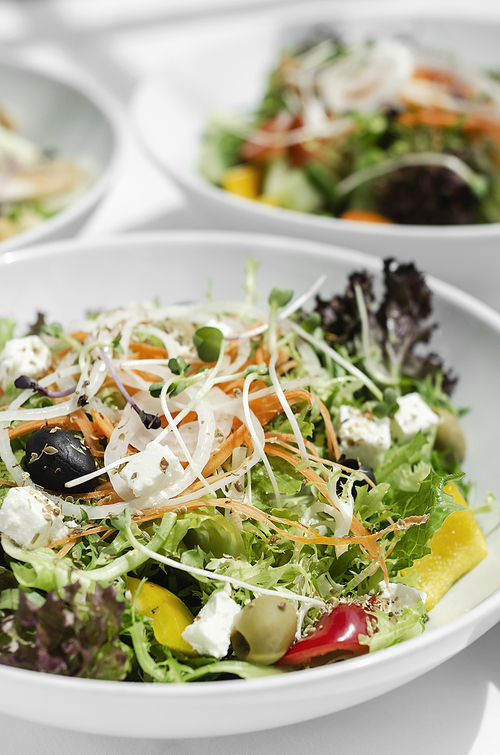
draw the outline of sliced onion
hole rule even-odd
[[[368,45],[366,43],[351,47],[348,53],[335,59],[318,73],[316,82],[319,93],[329,111],[336,114],[348,111],[355,111],[361,113],[373,113],[378,111],[385,105],[389,105],[399,101],[399,95],[404,85],[409,81],[414,69],[414,55],[409,47],[395,40],[383,39]]]

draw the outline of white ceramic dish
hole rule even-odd
[[[120,140],[120,127],[114,104],[97,88],[80,84],[21,65],[0,60],[0,104],[13,117],[18,131],[44,149],[53,149],[63,157],[77,161],[88,172],[88,184],[80,195],[60,212],[31,229],[0,242],[0,255],[16,248],[58,238],[69,237],[78,231],[102,197],[111,179],[116,162]]]
[[[249,681],[236,680],[175,686],[84,680],[52,676],[0,666],[0,711],[37,722],[81,731],[122,736],[177,738],[202,737],[262,730],[308,720],[367,701],[419,676],[464,649],[500,619],[500,532],[489,535],[489,556],[476,569],[458,582],[433,611],[424,635],[407,643],[331,666]],[[366,255],[315,243],[272,236],[200,232],[178,232],[102,240],[65,242],[20,251],[0,258],[0,278],[3,282],[1,313],[15,315],[23,325],[33,320],[38,309],[46,312],[50,319],[68,321],[91,309],[160,296],[162,303],[205,296],[207,279],[213,280],[214,298],[241,291],[244,261],[249,254],[263,263],[258,274],[258,287],[265,296],[275,284],[301,292],[322,273],[328,274],[322,295],[342,291],[348,274],[358,268],[380,271],[381,261]],[[498,400],[498,375],[500,371],[500,315],[449,285],[430,279],[434,295],[434,317],[441,325],[432,345],[461,376],[455,396],[456,404],[472,408],[462,422],[470,445],[465,466],[470,478],[477,480],[479,500],[488,489],[499,493],[498,472],[495,454],[500,440],[500,404]]]
[[[180,33],[165,49],[161,69],[148,75],[139,86],[132,101],[132,114],[145,147],[156,162],[184,188],[221,228],[296,235],[361,250],[384,257],[388,255],[405,260],[417,260],[422,267],[500,309],[500,253],[500,224],[443,227],[405,226],[353,222],[271,207],[233,195],[208,183],[197,170],[201,141],[211,113],[218,110],[229,112],[252,112],[261,99],[266,79],[285,41],[303,37],[307,30],[322,22],[350,41],[375,36],[407,36],[425,45],[455,52],[462,57],[487,68],[500,68],[498,41],[500,17],[475,21],[471,8],[462,17],[453,15],[439,4],[409,0],[404,3],[378,2],[375,11],[373,3],[360,1],[354,4],[322,2],[265,11],[244,19],[240,17],[205,29],[205,34]],[[471,246],[474,250],[474,265],[469,264]]]

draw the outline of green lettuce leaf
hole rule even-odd
[[[425,608],[423,602],[419,601],[416,608],[405,607],[401,613],[395,616],[391,616],[381,611],[375,610],[372,614],[376,617],[377,623],[377,630],[371,636],[359,635],[359,644],[368,645],[370,653],[399,643],[420,635],[424,630],[424,626]]]
[[[439,530],[448,516],[455,511],[463,510],[462,506],[454,502],[452,497],[443,491],[443,484],[449,481],[449,478],[442,478],[431,471],[428,476],[420,485],[418,492],[411,496],[402,493],[394,497],[394,508],[400,518],[429,515],[427,522],[418,526],[413,526],[401,535],[391,555],[391,562],[397,570],[403,569],[431,551],[427,544],[435,533]]]

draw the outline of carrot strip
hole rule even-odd
[[[97,437],[95,433],[94,423],[90,422],[87,416],[83,410],[79,409],[71,415],[78,428],[83,435],[86,444],[95,457],[104,457],[104,451],[97,442]]]
[[[16,426],[9,428],[8,432],[10,440],[45,427],[58,427],[72,429],[76,430],[79,429],[75,422],[72,420],[71,416],[62,416],[44,420],[34,420],[23,422]]]
[[[312,395],[317,402],[323,419],[325,423],[325,427],[327,436],[327,440],[328,450],[330,457],[334,456],[337,461],[341,456],[335,431],[334,429],[329,411],[322,401],[313,392]]]
[[[417,110],[405,111],[398,115],[398,121],[408,127],[413,127],[417,125],[424,125],[432,127],[449,128],[458,124],[462,116],[458,114],[447,111],[431,108],[418,108]]]
[[[276,416],[284,411],[278,398],[274,393],[259,399],[249,399],[250,407],[258,419],[260,423],[264,426]],[[310,393],[303,389],[294,389],[285,392],[285,396],[289,404],[297,403],[301,401],[307,401],[310,409],[312,406],[312,398]]]
[[[73,547],[76,541],[72,540],[68,540],[62,547],[60,551],[58,551],[57,555],[56,553],[55,560],[59,560],[61,559],[68,554]]]
[[[238,429],[226,438],[217,451],[208,461],[203,470],[202,474],[206,477],[212,473],[226,461],[235,449],[242,445],[252,445],[247,427],[242,424]]]
[[[181,506],[172,505],[133,516],[132,521],[137,524],[158,519],[168,512],[173,511],[181,514],[191,510],[210,505],[237,511],[264,524],[285,538],[297,542],[307,544],[342,545],[358,544],[361,546],[365,545],[372,550],[378,539],[391,532],[405,530],[412,526],[418,526],[425,523],[428,519],[428,515],[420,516],[412,516],[396,521],[380,531],[371,533],[366,530],[361,534],[339,537],[320,536],[314,529],[301,523],[267,514],[255,507],[235,499],[216,499],[211,503],[202,498],[185,504]],[[104,525],[86,525],[73,532],[69,537],[53,543],[49,547],[53,548],[76,540],[85,535],[108,532],[109,528]],[[296,535],[280,528],[276,523],[288,525],[309,534],[306,535]]]
[[[145,343],[133,342],[129,344],[129,349],[138,355],[138,359],[168,359],[168,351],[164,348],[158,347]]]
[[[91,414],[96,425],[100,435],[107,438],[109,440],[115,428],[111,421],[107,416],[95,409],[91,409]]]
[[[354,221],[379,223],[392,224],[393,221],[378,213],[362,209],[357,209],[353,208],[345,211],[340,215],[341,219],[354,220]]]
[[[301,474],[308,480],[314,483],[318,489],[327,501],[333,508],[338,509],[334,502],[329,495],[327,489],[327,485],[315,471],[309,467],[305,467],[300,470]],[[278,456],[286,460],[295,467],[301,462],[300,458],[296,458],[291,454],[278,448],[266,444],[265,449],[266,453],[270,456]],[[353,514],[351,525],[351,531],[357,536],[363,537],[369,532]],[[370,554],[374,559],[380,556],[379,552],[377,548],[369,547]]]
[[[291,359],[281,364],[276,370],[277,374],[281,375],[284,374],[297,366],[297,364],[296,360]]]
[[[265,433],[265,439],[271,441],[274,439],[278,442],[282,443],[284,447],[286,447],[294,452],[298,452],[298,449],[289,445],[288,441],[295,443],[297,442],[294,434],[290,433],[270,432]],[[311,456],[320,461],[321,459],[313,443],[307,439],[303,439],[306,446],[309,450]]]

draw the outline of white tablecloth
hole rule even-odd
[[[0,753],[22,755],[128,755],[165,753],[219,755],[249,755],[258,752],[264,755],[300,755],[311,752],[332,755],[386,755],[391,751],[414,755],[497,755],[500,751],[500,624],[458,656],[412,683],[370,702],[318,720],[268,732],[202,740],[132,740],[81,734],[32,724],[0,714]],[[99,82],[123,107],[126,138],[122,161],[114,186],[82,232],[82,236],[150,229],[213,228],[210,217],[193,212],[178,189],[146,160],[125,118],[127,101],[139,77],[159,64],[167,37],[214,24],[243,12],[259,13],[263,6],[281,5],[285,2],[222,0],[43,0],[0,0],[0,45],[11,57]],[[475,2],[478,15],[486,11],[500,15],[500,2]],[[470,7],[472,3],[458,0],[453,4]]]

